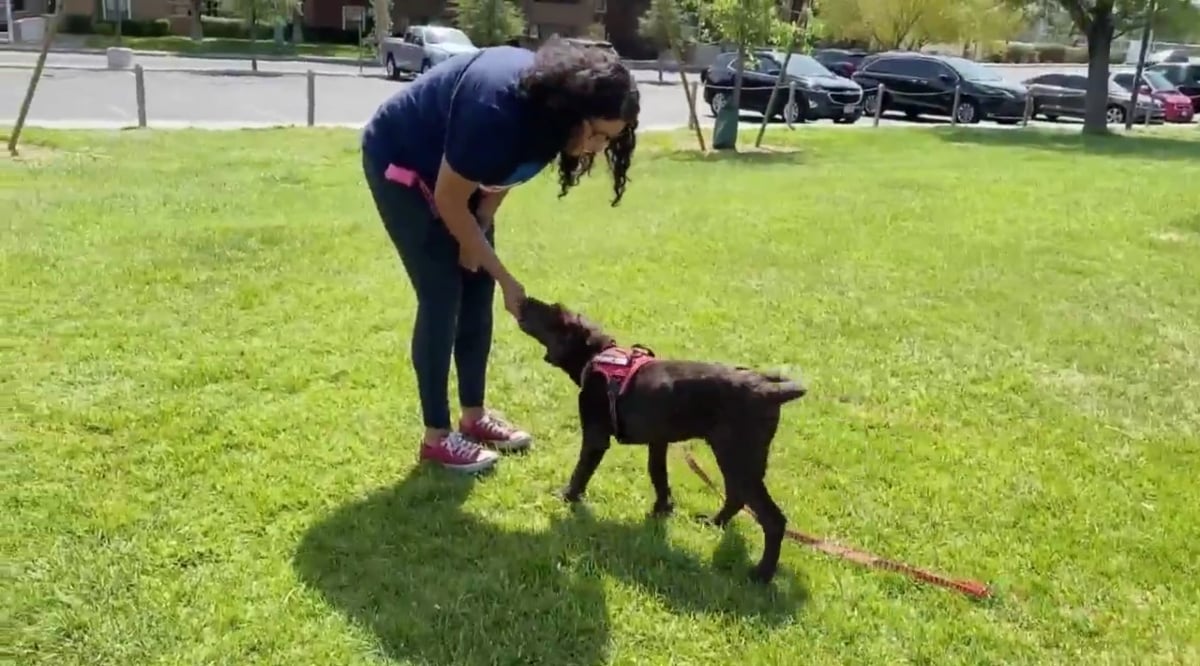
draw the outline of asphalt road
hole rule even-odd
[[[230,71],[249,71],[249,62],[240,60],[137,56],[145,68],[146,102],[149,125],[165,127],[192,124],[211,127],[305,124],[306,120],[306,81],[303,73],[310,68],[320,73],[316,82],[316,124],[362,126],[380,102],[406,84],[371,76],[357,77],[357,66],[281,61],[262,62],[261,69],[275,74],[268,76],[231,76]],[[54,66],[103,68],[103,56],[51,53],[31,110],[29,125],[115,127],[137,124],[134,76],[132,72],[58,69]],[[669,128],[687,125],[687,106],[680,85],[658,85],[656,73],[642,71],[642,127]],[[0,125],[11,125],[16,120],[36,54],[20,52],[0,52]],[[999,68],[1004,75],[1017,80],[1031,76],[1041,68]],[[706,107],[701,112],[701,124],[712,124]],[[158,71],[175,67],[187,67],[192,72]],[[812,127],[835,127],[823,120]],[[854,127],[870,126],[869,118]],[[894,124],[896,120],[886,119],[882,124]]]
[[[250,59],[208,58],[185,56],[154,56],[137,54],[134,60],[148,69],[245,70],[251,69]],[[351,65],[272,60],[260,62],[260,68],[268,71],[303,72],[309,69],[319,72],[351,74],[360,72],[358,66]],[[1055,65],[988,65],[1010,80],[1019,81],[1044,72],[1053,71],[1086,72],[1086,66],[1074,64]],[[50,53],[46,63],[51,66],[63,66],[105,68],[105,56],[88,54]],[[0,51],[0,67],[11,66],[33,66],[38,55],[31,51]],[[658,75],[654,70],[635,69],[635,75],[639,81],[657,81]],[[366,62],[363,71],[368,74],[382,75],[382,68]],[[665,71],[664,76],[668,82],[678,82],[677,75]],[[1127,68],[1123,66],[1114,66],[1114,71]]]

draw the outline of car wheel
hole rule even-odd
[[[978,105],[973,100],[961,100],[955,111],[955,118],[958,123],[963,124],[974,124],[980,122]]]
[[[1052,122],[1057,122],[1059,116],[1055,114],[1045,114],[1044,116],[1047,121]]]
[[[1106,119],[1108,124],[1124,124],[1126,115],[1125,109],[1118,106],[1109,106],[1106,111]]]
[[[431,63],[427,60],[423,60],[421,64],[419,74],[423,74],[428,71],[431,67]]]
[[[385,70],[387,78],[393,80],[397,80],[399,77],[399,73],[394,59],[392,55],[388,53],[385,63]]]
[[[794,100],[785,104],[781,114],[784,121],[789,124],[794,124],[803,120],[801,117],[799,100]]]
[[[721,109],[725,107],[728,102],[726,93],[719,91],[714,93],[709,103],[710,104],[710,108],[714,116],[719,115]]]
[[[874,116],[877,112],[877,108],[881,102],[877,91],[873,91],[865,94],[863,99],[864,113]]]
[[[907,120],[912,121],[916,121],[921,117],[919,112],[908,110],[910,111],[905,111],[905,116]]]

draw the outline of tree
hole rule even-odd
[[[708,16],[723,36],[736,42],[738,49],[731,113],[737,118],[739,113],[746,58],[749,50],[755,47],[787,43],[793,29],[791,25],[780,18],[780,6],[776,0],[713,0],[708,9]],[[729,148],[736,147],[736,130]]]
[[[881,50],[918,48],[929,41],[934,32],[943,31],[956,13],[954,8],[961,0],[832,0],[818,4],[819,15],[826,28],[833,34],[846,39],[866,41]]]
[[[1027,17],[1023,11],[998,0],[958,0],[923,20],[920,30],[927,41],[961,43],[968,46],[1012,39],[1023,30],[1027,22]]]
[[[473,43],[480,46],[491,46],[505,43],[511,38],[522,34],[525,23],[524,15],[518,6],[508,0],[458,0],[456,23],[470,38]]]
[[[252,65],[252,71],[258,71],[257,52],[256,45],[260,22],[277,23],[287,20],[294,12],[296,7],[303,0],[233,0],[233,4],[237,13],[247,20],[250,34],[250,50]]]
[[[1088,82],[1085,117],[1083,132],[1089,134],[1103,134],[1107,132],[1106,114],[1111,46],[1115,37],[1145,24],[1149,17],[1150,0],[1057,0],[1086,38],[1088,53]],[[1158,9],[1153,20],[1153,28],[1177,25],[1183,21],[1193,20],[1199,10],[1192,4],[1192,0],[1157,0]]]
[[[688,24],[688,18],[682,6],[675,0],[652,0],[650,7],[639,19],[639,33],[653,43],[658,49],[671,51],[680,65],[678,71],[689,111],[689,118],[695,130],[698,143],[701,151],[705,151],[705,143],[696,112],[697,101],[691,93],[691,88],[682,64],[686,61],[686,48],[695,38],[696,30]],[[660,65],[659,76],[662,81],[662,70]]]

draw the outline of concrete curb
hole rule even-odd
[[[154,73],[175,73],[204,76],[221,76],[259,78],[306,77],[308,72],[301,70],[264,70],[254,71],[247,69],[230,69],[165,67],[143,66],[143,71]],[[111,69],[104,66],[64,65],[45,64],[43,70],[72,71],[110,73],[133,73],[133,68],[125,69]],[[313,69],[314,74],[321,77],[356,78],[388,80],[383,73],[365,73],[345,72],[334,70],[323,70]],[[19,70],[32,71],[33,66],[24,64],[0,63],[0,70]]]

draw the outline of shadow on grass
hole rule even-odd
[[[764,589],[745,580],[750,563],[744,542],[731,530],[725,533],[715,559],[726,565],[722,571],[666,544],[662,522],[619,523],[595,520],[584,507],[554,520],[548,529],[531,532],[508,531],[461,509],[476,481],[421,465],[398,484],[343,507],[310,529],[299,545],[293,562],[300,579],[358,624],[373,632],[389,658],[434,666],[472,666],[499,663],[600,664],[608,661],[609,626],[603,572],[645,591],[673,612],[731,615],[770,625],[792,618],[807,596],[802,583],[782,569],[773,587]]]
[[[1124,158],[1197,161],[1200,157],[1200,141],[1161,136],[1113,134],[1102,136],[1085,135],[1081,132],[1024,128],[1008,131],[989,131],[973,128],[946,128],[937,130],[937,136],[949,143],[1007,147],[1022,147],[1068,153],[1090,154]]]
[[[741,146],[738,150],[710,150],[702,153],[694,149],[683,149],[666,151],[656,154],[657,157],[674,161],[707,163],[728,162],[737,162],[743,164],[768,166],[782,164],[800,164],[805,162],[807,156],[803,151],[786,149],[754,148],[752,140],[739,139]]]

